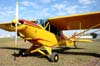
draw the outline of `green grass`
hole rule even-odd
[[[3,43],[15,41],[15,38],[0,38],[0,43]],[[22,39],[18,38],[17,41],[18,39],[18,41]]]
[[[10,42],[14,40],[14,38],[0,38],[0,43]]]
[[[13,46],[14,47],[15,42],[15,38],[0,38],[0,47],[5,47],[3,46],[10,47],[11,46],[12,47]],[[18,37],[18,42],[23,40],[19,38]]]

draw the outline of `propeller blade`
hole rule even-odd
[[[15,43],[15,47],[14,45],[15,49],[17,47],[17,43],[18,39],[16,38],[18,38],[17,33],[18,33],[17,29],[18,25],[17,26],[18,22],[18,0],[16,2],[16,8],[15,21],[16,22],[15,25],[16,30]],[[16,57],[14,55],[14,60],[16,60]],[[13,53],[16,54],[16,52]]]
[[[17,32],[18,32],[17,29],[18,17],[18,1],[16,1],[16,16],[15,14],[16,20],[16,25],[15,23],[16,27],[16,32],[15,43],[15,48],[17,45],[17,37],[18,39]]]

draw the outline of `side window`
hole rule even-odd
[[[50,24],[50,32],[54,33],[56,35],[60,36],[62,32],[59,30],[54,26]],[[48,21],[48,19],[38,19],[36,23],[42,25],[44,27],[47,25]],[[49,24],[46,29],[48,32],[49,30]]]
[[[51,25],[50,26],[50,32],[54,33],[56,35],[60,36],[61,35],[61,31],[56,28],[55,26]]]

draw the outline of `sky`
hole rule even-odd
[[[95,12],[99,11],[100,13],[100,0],[18,0],[19,4],[19,19],[24,19],[28,20],[41,19],[53,17],[60,16],[66,16],[74,14],[80,14],[90,12]],[[15,7],[16,3],[16,0],[0,0],[0,23],[9,22],[11,22],[14,18],[15,20],[15,11],[16,5]],[[0,30],[0,34],[13,34],[2,30]]]

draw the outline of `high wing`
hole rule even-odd
[[[0,24],[0,29],[1,29],[11,32],[15,31],[13,27],[12,28],[12,23],[2,23],[4,24]]]
[[[67,16],[59,17],[53,18],[49,18],[48,20],[50,23],[51,24],[56,27],[60,30],[70,30],[83,29],[88,29],[92,27],[94,28],[100,28],[100,12],[91,12],[93,13],[82,14]],[[94,26],[95,27],[93,27],[93,26]]]

